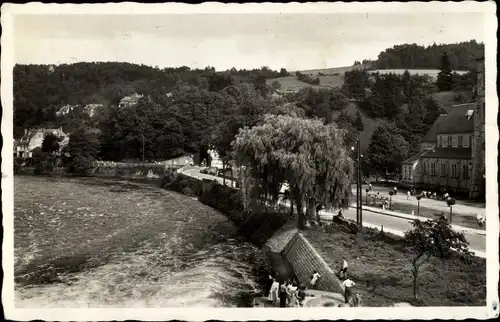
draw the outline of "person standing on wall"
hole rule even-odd
[[[314,272],[311,278],[310,285],[311,283],[311,288],[314,288],[316,285],[318,281],[321,277],[321,276],[315,269]]]

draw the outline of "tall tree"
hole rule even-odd
[[[344,143],[345,132],[339,129],[333,124],[326,125],[318,120],[307,120],[284,115],[267,115],[262,125],[255,126],[250,129],[242,129],[233,143],[234,155],[238,164],[246,167],[246,176],[253,180],[261,191],[270,195],[273,200],[277,200],[279,191],[285,182],[289,184],[291,197],[297,207],[298,213],[298,227],[302,230],[305,226],[305,216],[303,212],[303,206],[307,203],[309,216],[313,217],[315,213],[315,204],[318,202],[326,206],[344,206],[350,194],[350,187],[353,171],[353,163]]]
[[[371,172],[378,175],[383,175],[387,172],[399,172],[400,163],[408,156],[409,148],[409,144],[400,133],[400,131],[392,122],[382,121],[377,127],[373,134],[367,153],[368,161]]]
[[[441,69],[439,73],[438,74],[437,81],[437,85],[441,91],[447,91],[452,90],[453,84],[452,70],[448,55],[445,51],[441,59]]]
[[[46,133],[44,136],[44,141],[43,139],[41,148],[44,153],[48,154],[52,154],[55,152],[59,151],[60,147],[61,138],[60,138],[56,135],[52,133]]]
[[[70,135],[67,151],[70,156],[70,160],[68,167],[69,172],[84,176],[88,175],[94,161],[99,153],[100,146],[98,137],[96,133],[91,132],[84,128],[80,128]]]

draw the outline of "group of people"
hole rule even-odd
[[[354,297],[353,296],[353,288],[356,284],[352,280],[348,278],[347,269],[348,271],[348,265],[347,260],[343,259],[341,267],[338,274],[341,279],[343,279],[342,285],[344,288],[344,296],[345,304],[349,304],[351,306],[356,306],[354,307],[362,306],[362,301],[361,297],[359,293],[356,293]]]
[[[308,288],[303,284],[298,284],[296,280],[292,279],[285,281],[283,279],[279,280],[271,275],[269,277],[271,284],[268,296],[268,300],[275,305],[279,305],[279,307],[285,307],[289,306],[302,307],[306,296],[305,290]],[[311,277],[310,286],[315,287],[321,276],[316,270]]]

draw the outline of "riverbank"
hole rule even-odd
[[[368,229],[362,234],[352,235],[333,228],[327,232],[322,226],[308,230],[303,233],[332,269],[338,270],[344,258],[349,263],[349,277],[356,283],[355,292],[360,293],[365,303],[370,306],[390,306],[397,302],[405,302],[420,306],[486,306],[486,260],[478,257],[472,257],[472,263],[466,264],[457,258],[442,261],[434,258],[422,266],[420,274],[420,301],[413,301],[413,288],[411,268],[411,261],[414,257],[410,249],[406,247],[400,238]]]
[[[19,177],[15,176],[15,214],[14,218],[15,240],[15,299],[17,307],[81,307],[233,307],[251,306],[251,295],[262,290],[258,280],[269,267],[267,259],[259,249],[242,238],[234,225],[225,215],[188,197],[150,185],[123,180],[93,178]]]

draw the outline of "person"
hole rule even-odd
[[[354,306],[357,307],[361,307],[363,303],[361,296],[359,293],[356,293],[355,297],[354,298]]]
[[[346,260],[344,258],[343,261],[342,266],[339,272],[339,276],[345,279],[347,279],[347,273],[348,265]]]
[[[274,278],[273,277],[273,282],[270,289],[268,297],[268,300],[272,302],[275,306],[276,305],[278,300],[279,282]]]
[[[435,191],[433,194],[433,199],[437,199],[437,194]]]
[[[343,216],[343,210],[344,209],[340,208],[338,214],[338,216],[342,218]]]
[[[311,287],[315,287],[318,281],[321,277],[321,276],[315,269],[311,278],[310,285],[311,283]]]
[[[372,185],[370,182],[369,187],[369,191],[372,191]]]
[[[267,290],[268,289],[270,290],[274,280],[273,276],[270,272],[270,274],[268,274],[267,286]],[[270,294],[269,292],[268,296]]]
[[[410,198],[411,193],[409,190],[407,193],[407,198],[405,199],[409,200]]]
[[[397,187],[394,187],[394,195],[398,194],[397,193]]]
[[[295,294],[297,290],[295,283],[289,283],[286,290],[287,292],[288,303],[291,307],[296,301],[296,298]]]
[[[347,279],[343,281],[342,286],[344,287],[344,291],[345,303],[348,303],[352,296],[352,287],[356,286],[355,285],[355,284],[352,280],[348,279]]]
[[[381,192],[377,191],[376,199],[378,199],[376,200],[380,199],[380,193]]]
[[[280,285],[279,287],[279,291],[280,307],[286,307],[287,293],[287,291],[286,282],[282,280]]]
[[[299,287],[297,294],[297,301],[298,307],[302,307],[303,304],[305,299],[306,294],[305,293],[305,285],[301,284]]]

